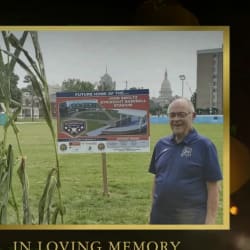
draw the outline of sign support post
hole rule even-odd
[[[102,154],[102,165],[103,181],[103,195],[105,196],[109,196],[108,188],[107,173],[106,155],[106,154],[104,151]]]

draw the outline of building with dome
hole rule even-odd
[[[116,88],[116,82],[114,81],[112,81],[112,77],[107,73],[107,68],[106,66],[106,71],[104,75],[103,76],[102,75],[97,88],[99,89],[97,90],[104,91],[115,90]]]
[[[161,85],[161,88],[159,92],[159,97],[157,99],[157,103],[162,107],[164,107],[170,103],[173,97],[172,96],[172,92],[171,85],[168,79],[167,69],[166,71],[165,69],[164,79]]]

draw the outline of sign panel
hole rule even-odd
[[[58,149],[59,153],[89,153],[112,152],[149,152],[150,147],[149,138],[150,140],[149,125],[149,89],[137,89],[135,90],[123,90],[105,91],[83,92],[58,92],[56,95],[58,143]]]

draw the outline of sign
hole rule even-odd
[[[138,89],[134,90],[123,90],[105,91],[83,92],[56,92],[57,125],[58,145],[58,152],[63,154],[66,153],[83,153],[118,152],[149,152],[150,147],[149,138],[149,89]]]

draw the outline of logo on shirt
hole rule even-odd
[[[192,148],[190,147],[185,146],[182,151],[181,153],[181,157],[185,157],[188,158],[192,156]]]

